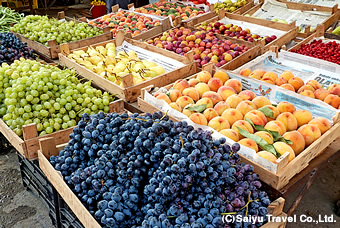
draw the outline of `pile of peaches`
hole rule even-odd
[[[156,26],[160,25],[160,20],[157,19],[153,20],[152,18],[142,15],[136,14],[132,12],[127,12],[120,10],[118,12],[109,14],[102,17],[89,22],[88,23],[97,27],[102,28],[110,27],[114,37],[118,29],[119,30],[123,30],[127,33],[131,33],[133,37],[135,36]]]
[[[322,117],[314,118],[310,112],[306,110],[296,110],[295,106],[288,102],[282,102],[274,106],[266,96],[258,96],[253,92],[249,90],[242,90],[242,86],[241,82],[235,79],[229,79],[229,75],[223,71],[216,71],[213,76],[208,71],[203,71],[188,80],[184,79],[177,80],[167,92],[159,90],[154,95],[157,99],[161,99],[165,101],[174,109],[188,116],[190,120],[197,124],[209,126],[223,135],[239,143],[256,151],[258,155],[274,163],[280,155],[289,152],[289,162],[293,159],[307,147],[315,141],[331,127],[330,123],[327,119]],[[267,151],[260,147],[253,139],[245,137],[239,129],[244,130],[253,136],[253,134],[261,138],[268,144],[272,145],[275,149],[277,153]],[[286,140],[279,140],[275,141],[276,136],[282,137]],[[263,128],[257,132],[258,127]],[[273,131],[277,135],[273,137]]]
[[[337,109],[340,109],[340,84],[332,84],[326,89],[321,87],[320,83],[315,80],[310,80],[305,84],[303,80],[299,77],[295,77],[290,71],[284,71],[279,77],[276,73],[269,71],[267,72],[261,69],[257,69],[252,72],[249,68],[241,69],[240,74],[243,76],[249,77],[263,81],[287,89],[305,96],[321,100]]]

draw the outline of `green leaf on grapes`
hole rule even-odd
[[[266,129],[261,125],[257,125],[252,122],[249,118],[245,118],[245,120],[251,124],[256,131],[265,131],[269,133],[273,136],[274,142],[279,141],[285,142],[287,144],[293,144],[291,140],[288,140],[283,137],[279,134],[279,132]]]
[[[207,105],[205,104],[201,104],[203,105],[196,105],[185,107],[185,109],[187,109],[191,111],[199,112],[199,113],[203,111],[207,108]]]
[[[270,118],[274,118],[274,114],[273,112],[269,107],[265,106],[258,109],[260,111],[266,116]]]
[[[281,156],[276,150],[272,144],[268,144],[265,140],[258,136],[254,134],[252,134],[245,130],[237,126],[236,126],[238,129],[240,134],[245,137],[254,140],[262,149],[271,153],[278,158]]]

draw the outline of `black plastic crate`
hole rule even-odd
[[[61,227],[60,220],[59,210],[58,193],[42,171],[39,167],[38,160],[29,161],[25,158],[19,153],[17,153],[20,166],[21,175],[24,187],[33,192],[37,196],[41,198],[47,205],[49,209],[49,214],[53,224],[57,228]]]
[[[59,196],[59,205],[60,219],[61,227],[64,228],[85,228],[73,212],[69,207],[65,201]]]

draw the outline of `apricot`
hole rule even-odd
[[[292,132],[287,132],[282,136],[286,139],[291,141],[292,143],[293,144],[288,144],[293,150],[296,156],[302,152],[305,148],[305,140],[303,136],[297,131],[290,131]]]
[[[224,129],[229,129],[230,127],[229,123],[225,118],[218,116],[219,117],[215,117],[209,121],[208,126],[216,130],[216,131],[220,131]]]
[[[208,91],[210,91],[210,89],[208,85],[205,83],[201,82],[195,85],[195,89],[198,91],[200,98],[201,98],[204,93]]]
[[[296,109],[294,105],[288,102],[284,101],[285,102],[280,102],[277,106],[278,111],[281,113],[285,112],[289,112],[293,113]]]
[[[180,79],[178,80],[174,83],[173,88],[178,90],[182,93],[185,88],[189,88],[190,86],[187,80],[183,79]]]
[[[255,104],[251,101],[247,100],[241,102],[237,105],[236,110],[238,110],[243,114],[241,115],[245,115],[248,112],[252,110],[255,110],[257,108]]]
[[[259,131],[254,134],[258,136],[267,142],[269,144],[273,144],[274,142],[273,136],[269,133],[265,131]]]
[[[169,92],[169,97],[171,101],[172,102],[176,102],[177,99],[182,96],[181,92],[179,90],[175,89],[171,89]]]
[[[274,120],[275,120],[280,113],[277,108],[271,105],[264,105],[266,106],[263,106],[268,108],[272,111],[273,117],[273,118],[268,117],[269,116],[266,116],[267,118],[267,122]]]
[[[279,86],[283,85],[288,83],[288,82],[285,78],[281,77],[279,77],[275,80],[275,84]]]
[[[251,73],[255,73],[261,77],[267,72],[261,69],[257,69],[255,70]]]
[[[306,90],[309,90],[313,92],[314,94],[315,90],[314,87],[310,85],[305,85],[301,87],[300,88],[297,92],[298,93],[300,93]]]
[[[171,102],[169,105],[170,107],[180,112],[182,112],[182,108],[178,106],[175,102]]]
[[[340,105],[340,97],[336,95],[332,94],[331,94],[327,96],[326,96],[324,100],[324,102],[334,107],[334,108],[338,108]]]
[[[183,109],[183,108],[189,104],[193,104],[194,102],[192,98],[188,96],[181,96],[183,97],[179,97],[176,101],[176,104]]]
[[[305,146],[308,147],[310,145],[321,136],[321,132],[317,126],[310,124],[306,124],[302,126],[298,129],[298,132],[304,137],[305,141]]]
[[[244,68],[240,70],[240,75],[247,77],[250,75],[251,71],[249,68]]]
[[[217,93],[212,91],[209,91],[205,92],[202,96],[202,98],[206,98],[204,97],[211,99],[213,103],[213,105],[214,105],[220,101],[222,101],[223,100],[221,96]]]
[[[242,86],[241,82],[235,79],[230,79],[226,81],[224,85],[227,86],[229,86],[233,88],[236,92],[236,93],[240,93],[242,90]]]
[[[275,81],[274,81],[269,78],[267,78],[263,79],[262,77],[261,81],[274,85],[275,85]]]
[[[212,78],[208,81],[208,85],[211,91],[217,92],[218,89],[222,86],[223,86],[223,85],[222,81],[218,78]]]
[[[322,134],[323,134],[332,127],[331,126],[331,125],[329,121],[325,118],[321,117],[318,117],[314,119],[309,122],[308,124],[314,125],[318,127],[321,133]]]
[[[220,117],[225,110],[230,108],[230,107],[225,101],[221,101],[217,103],[214,107],[214,108],[217,112],[219,116],[220,114]]]
[[[198,101],[200,97],[199,92],[194,88],[191,87],[184,89],[182,93],[183,93],[183,96],[187,96],[190,97],[196,102]]]
[[[249,90],[243,90],[245,91],[241,91],[238,95],[240,97],[244,100],[250,100],[250,101],[254,99],[256,96],[256,95],[253,91]]]
[[[171,102],[170,98],[165,94],[163,93],[157,93],[155,96],[155,98],[166,101],[169,105]]]
[[[271,152],[265,151],[261,151],[257,153],[257,155],[263,158],[272,162],[273,163],[275,163],[277,159],[277,157],[273,154]]]
[[[229,81],[229,76],[226,72],[219,70],[220,71],[216,71],[213,77],[214,78],[218,78],[222,81],[223,85],[228,79]]]
[[[212,108],[208,108],[204,110],[203,114],[206,118],[208,122],[215,117],[219,116],[216,110]]]
[[[279,121],[274,121],[276,120],[272,121],[271,121],[266,124],[264,128],[268,130],[274,131],[278,132],[281,136],[286,132],[286,128],[284,124]]]
[[[313,98],[315,98],[313,91],[309,90],[305,90],[301,92],[298,94],[305,96]]]
[[[208,83],[208,81],[212,78],[211,74],[207,71],[202,71],[198,73],[196,78],[202,82],[207,83]]]
[[[190,120],[197,124],[204,125],[206,126],[208,123],[206,118],[203,114],[199,113],[193,113],[190,117],[189,116]]]
[[[263,80],[269,79],[272,80],[274,83],[278,77],[277,74],[271,71],[266,72],[263,76],[262,79]]]
[[[232,95],[235,95],[236,93],[236,92],[232,87],[228,86],[222,86],[218,89],[217,93],[221,96],[223,100],[227,100],[228,97]]]
[[[297,121],[298,127],[299,127],[308,123],[313,119],[312,113],[306,110],[298,110],[293,113],[293,114],[295,117]]]
[[[288,83],[292,85],[294,87],[295,91],[299,91],[297,90],[304,85],[304,82],[301,78],[297,77],[292,77],[292,78],[288,80]]]
[[[323,88],[319,88],[321,89],[317,89],[314,93],[314,97],[317,99],[324,101],[324,100],[330,93],[329,91]]]
[[[255,107],[260,108],[267,105],[272,105],[272,104],[268,98],[263,96],[258,96],[256,97],[251,101],[257,106]]]
[[[288,90],[295,92],[295,88],[290,84],[284,84],[279,87],[281,87]]]
[[[295,76],[291,73],[293,72],[288,71],[284,71],[284,72],[280,74],[280,77],[284,77],[283,78],[287,80],[285,81],[288,81]]]
[[[245,121],[247,117],[249,119],[251,120],[253,124],[258,125],[265,126],[267,122],[267,118],[266,117],[261,111],[256,110],[252,110],[248,112],[247,112],[244,117]]]
[[[221,116],[228,120],[228,121],[231,127],[236,121],[240,120],[243,120],[243,116],[241,112],[235,109],[231,108],[226,110],[222,113],[222,115]]]
[[[332,84],[332,85],[328,87],[328,91],[332,94],[340,96],[340,84]]]
[[[293,149],[287,144],[283,142],[275,142],[273,145],[277,152],[281,154],[282,155],[286,153],[287,152],[289,152],[289,155],[288,162],[292,161],[295,157],[295,154]]]
[[[235,94],[236,95],[232,95],[230,96],[226,99],[226,103],[231,107],[229,108],[236,108],[238,104],[242,101],[243,101],[243,98],[242,98]]]
[[[211,99],[207,98],[202,98],[196,102],[196,105],[206,105],[206,108],[213,108],[214,106],[214,105]]]
[[[236,142],[240,141],[239,140],[239,137],[237,132],[231,129],[224,129],[218,132],[220,133],[226,137],[227,137],[232,140]]]
[[[281,113],[276,119],[278,121],[282,122],[285,126],[287,131],[292,131],[297,129],[298,125],[297,121],[295,117],[292,113],[288,112],[283,112],[285,113]]]
[[[313,87],[315,91],[316,90],[321,88],[321,87],[320,83],[315,80],[310,80],[305,84],[308,85],[309,85]]]
[[[241,139],[241,140],[237,142],[240,144],[256,151],[257,153],[258,151],[258,146],[254,140],[247,138],[243,138],[245,139]]]
[[[233,122],[232,129],[238,133],[239,139],[243,139],[244,137],[240,134],[238,128],[236,127],[238,127],[247,131],[252,134],[254,133],[254,130],[252,126],[247,121],[243,120],[239,120],[234,123]]]
[[[262,77],[256,73],[252,72],[249,76],[249,77],[259,80],[261,80]]]
[[[192,78],[188,80],[189,86],[191,87],[195,87],[200,81],[196,78]]]
[[[188,105],[183,109],[182,108],[182,113],[187,116],[189,117],[193,114],[197,112],[193,111],[192,111],[186,108],[194,106],[192,105],[194,104],[190,104]]]

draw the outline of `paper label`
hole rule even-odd
[[[340,5],[340,0],[286,0],[291,2],[302,3],[316,5],[323,6],[332,7],[336,4]]]

